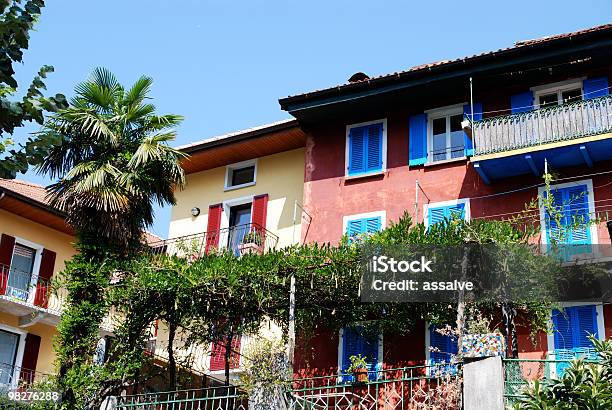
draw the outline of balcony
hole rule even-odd
[[[0,264],[0,309],[17,316],[20,316],[24,321],[21,325],[31,324],[35,321],[42,320],[50,324],[57,324],[62,310],[62,306],[65,299],[65,291],[52,292],[51,281],[38,277],[34,283],[32,274],[9,268],[8,266]],[[32,315],[32,313],[38,313],[41,315]]]
[[[612,159],[612,96],[605,96],[532,111],[475,121],[472,126],[475,153],[472,162],[484,181],[529,173],[541,176],[545,158],[553,168],[581,165],[592,167],[594,162]]]
[[[278,242],[278,237],[259,225],[254,223],[249,223],[187,236],[178,237],[153,243],[149,245],[153,253],[163,253],[185,257],[191,260],[195,260],[204,255],[213,252],[221,252],[228,251],[233,253],[237,256],[243,255],[247,253],[263,253],[270,250],[275,249]]]

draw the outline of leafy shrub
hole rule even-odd
[[[605,341],[599,341],[591,337],[593,343],[600,356],[600,362],[592,363],[581,360],[576,360],[571,363],[570,367],[566,368],[561,378],[544,381],[534,381],[524,393],[523,397],[514,405],[514,409],[556,409],[563,410],[576,409],[597,410],[612,409],[612,338]]]

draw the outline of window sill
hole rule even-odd
[[[423,165],[426,167],[430,167],[440,165],[457,162],[464,161],[465,161],[469,158],[467,156],[463,156],[463,157],[449,159],[440,161],[431,162],[427,162]]]
[[[224,191],[226,192],[248,187],[253,186],[257,183],[255,182],[256,181],[248,183],[234,186],[226,187],[228,186],[224,187]]]
[[[377,176],[381,176],[385,174],[385,170],[380,170],[382,171],[378,171],[360,174],[354,175],[346,175],[345,177],[345,181],[357,180],[359,179]]]

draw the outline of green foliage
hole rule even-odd
[[[368,368],[368,364],[366,358],[367,357],[364,357],[360,354],[356,355],[352,355],[349,359],[351,364],[347,370],[348,373],[351,373]]]
[[[67,213],[69,222],[81,234],[91,234],[92,244],[102,241],[126,250],[140,246],[143,230],[152,224],[154,203],[162,205],[175,203],[174,189],[183,187],[184,173],[178,161],[185,155],[167,145],[175,138],[174,127],[178,125],[182,118],[176,115],[156,115],[154,106],[148,102],[152,79],[142,76],[130,89],[125,89],[109,70],[99,68],[94,71],[89,79],[75,87],[75,96],[71,101],[70,107],[61,110],[49,118],[39,136],[58,139],[62,142],[52,149],[39,167],[39,171],[60,180],[49,187],[52,205]]]
[[[573,409],[597,410],[612,409],[612,339],[600,341],[591,336],[591,341],[601,357],[601,363],[589,363],[582,360],[575,360],[564,372],[562,378],[549,380],[542,382],[536,381],[532,383],[526,391],[524,395],[513,408],[518,409],[539,410],[544,409],[575,410]]]
[[[286,352],[286,347],[280,340],[257,339],[250,343],[243,353],[243,361],[242,372],[240,376],[240,384],[249,394],[258,388],[265,388],[273,392],[278,387],[287,387],[290,376],[288,370],[288,362]]]
[[[17,128],[22,127],[25,122],[36,122],[42,125],[44,118],[44,112],[54,112],[67,106],[65,97],[59,93],[53,97],[45,98],[41,91],[47,89],[43,81],[49,73],[54,71],[52,66],[43,66],[33,80],[22,98],[14,100],[18,85],[14,76],[13,63],[22,63],[23,53],[29,46],[29,33],[33,28],[44,5],[44,0],[1,0],[0,5],[0,155],[0,178],[15,178],[17,172],[25,173],[30,165],[39,164],[53,146],[61,141],[51,136],[38,136],[29,138],[25,143],[16,149],[10,149],[14,144],[14,140],[11,136]]]

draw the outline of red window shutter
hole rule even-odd
[[[31,385],[34,381],[41,340],[40,336],[28,333],[25,340],[25,345],[24,352],[20,374],[20,381],[27,385]]]
[[[2,234],[0,240],[0,294],[3,295],[6,291],[8,280],[8,276],[14,248],[15,242],[15,238],[6,234]]]
[[[226,340],[223,340],[219,342],[213,342],[211,350],[210,371],[220,371],[225,369]],[[239,367],[240,358],[241,338],[240,336],[236,336],[232,339],[231,348],[232,350],[230,356],[230,369],[235,369]]]
[[[206,245],[205,250],[207,254],[211,248],[215,249],[218,248],[219,242],[221,217],[222,211],[222,204],[218,204],[209,206],[208,221],[206,236]]]
[[[268,194],[264,194],[253,197],[252,214],[252,221],[255,229],[260,230],[266,227],[267,208],[268,198]]]
[[[36,291],[35,300],[34,302],[36,306],[47,308],[48,306],[48,302],[50,285],[50,281],[54,272],[56,257],[56,253],[47,249],[43,249],[38,281]]]

